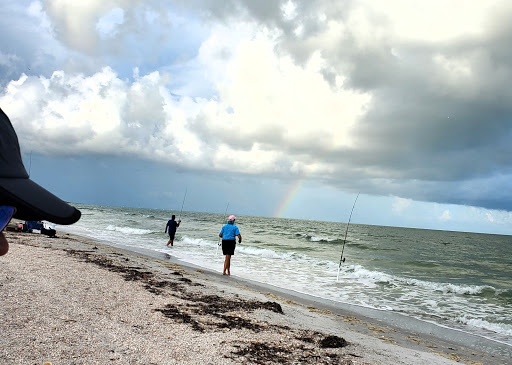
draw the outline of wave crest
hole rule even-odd
[[[119,232],[125,234],[137,235],[141,235],[148,234],[152,232],[151,230],[134,228],[130,227],[121,227],[112,225],[108,225],[105,229],[111,231]]]

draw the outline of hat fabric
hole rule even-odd
[[[230,215],[228,218],[229,221],[233,221],[237,218],[233,215]]]
[[[13,217],[26,220],[45,220],[60,224],[72,224],[79,220],[81,215],[80,211],[63,201],[34,182],[30,180],[22,161],[18,139],[15,131],[9,119],[0,107],[0,205],[8,205],[16,207],[17,211]]]

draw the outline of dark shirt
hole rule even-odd
[[[174,219],[173,221],[172,219],[167,222],[167,226],[169,227],[169,233],[175,233],[178,226],[178,224]]]
[[[34,229],[41,230],[43,228],[43,224],[41,222],[37,221],[26,221],[27,227],[27,229]]]

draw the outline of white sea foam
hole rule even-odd
[[[470,319],[465,316],[461,316],[456,319],[461,323],[469,325],[475,327],[484,329],[503,334],[508,336],[512,336],[512,325],[503,323],[492,323],[482,319],[474,318]]]
[[[396,286],[415,286],[433,292],[437,291],[446,294],[451,293],[461,295],[473,295],[480,294],[487,289],[495,290],[495,288],[488,286],[466,285],[459,285],[448,283],[444,283],[432,282],[421,280],[401,277],[383,273],[384,272],[368,270],[359,265],[354,265],[345,271],[347,275],[353,278],[357,278],[375,283],[384,283]]]
[[[310,239],[310,241],[315,242],[321,242],[323,241],[330,242],[338,240],[336,238],[332,238],[321,236],[311,236]]]
[[[305,257],[302,255],[291,252],[292,253],[279,253],[271,249],[239,245],[237,245],[236,250],[244,254],[262,257],[265,258],[272,258],[276,259],[289,260],[292,258],[296,258]]]
[[[363,280],[374,283],[382,282],[386,282],[390,283],[396,279],[392,276],[379,271],[374,271],[366,269],[360,265],[351,265],[347,267],[344,273],[349,277]]]
[[[109,231],[114,231],[119,232],[124,234],[135,235],[142,235],[147,234],[152,232],[151,230],[134,228],[130,227],[121,227],[112,225],[108,225],[105,229]]]
[[[482,293],[486,289],[490,289],[494,290],[494,288],[489,286],[463,285],[459,285],[448,283],[443,283],[431,282],[420,280],[414,279],[394,278],[399,281],[400,281],[409,285],[416,286],[433,291],[438,291],[447,294],[451,293],[461,295],[474,295]]]

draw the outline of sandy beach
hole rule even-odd
[[[171,257],[154,257],[105,245],[79,237],[57,232],[57,237],[51,238],[38,233],[4,232],[10,244],[9,253],[0,259],[0,363],[5,364],[134,364],[297,364],[301,363],[324,364],[502,364],[509,360],[438,338],[408,331],[341,310],[335,312],[299,296],[293,300],[284,292],[251,284],[239,279],[211,272],[177,262]]]

